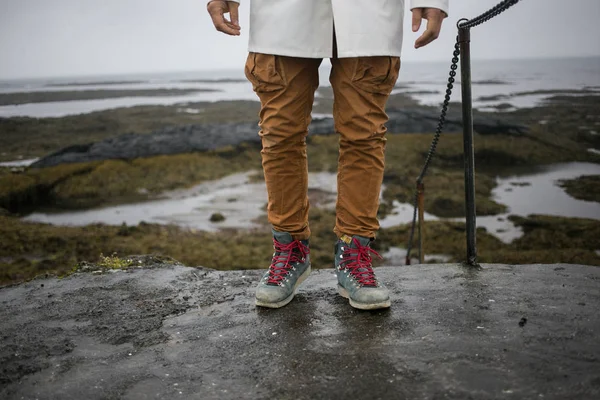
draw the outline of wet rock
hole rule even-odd
[[[31,167],[47,167],[65,163],[87,162],[111,159],[127,159],[214,150],[243,143],[259,143],[258,128],[255,122],[193,125],[164,128],[149,134],[137,134],[131,133],[84,145],[75,145],[64,148],[35,162]],[[438,125],[439,111],[433,108],[421,107],[422,108],[389,109],[388,131],[392,134],[411,133],[433,133]],[[474,129],[481,134],[496,134],[519,135],[527,131],[527,127],[507,121],[505,117],[489,116],[483,114],[475,116]],[[311,135],[329,135],[335,132],[332,118],[314,118],[309,129]],[[462,117],[458,109],[448,114],[445,132],[457,132],[462,130]]]
[[[387,111],[390,119],[387,125],[389,133],[430,133],[436,130],[439,120],[439,110],[427,108],[410,108],[400,110],[392,109]],[[506,116],[501,116],[490,114],[476,113],[474,116],[474,131],[483,135],[499,134],[515,136],[523,135],[529,131],[527,127],[519,123],[510,121]],[[462,115],[459,107],[454,107],[447,113],[444,132],[457,132],[462,131]]]
[[[569,273],[568,277],[553,271],[554,265],[485,265],[478,271],[451,264],[377,268],[379,278],[390,287],[393,308],[384,311],[358,312],[336,293],[336,278],[331,270],[314,271],[289,305],[279,310],[257,309],[253,303],[253,289],[262,271],[218,271],[157,263],[158,268],[94,275],[80,273],[61,279],[39,280],[0,289],[0,399],[40,398],[65,399],[143,398],[260,399],[283,398],[306,399],[353,398],[382,399],[505,399],[510,390],[513,398],[576,399],[596,399],[600,389],[596,365],[600,357],[600,322],[597,317],[600,289],[593,281],[600,279],[600,268],[561,264]],[[537,323],[525,332],[514,322],[525,314]],[[589,306],[573,308],[583,302]]]

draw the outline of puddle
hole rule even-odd
[[[587,149],[587,151],[593,154],[595,154],[600,155],[600,150],[594,148],[591,148]]]
[[[257,183],[249,183],[250,176],[256,172],[249,172],[231,175],[220,180],[205,182],[192,188],[165,193],[160,200],[81,211],[61,213],[33,213],[24,218],[25,220],[60,225],[69,225],[80,226],[96,223],[102,223],[110,225],[136,225],[143,221],[150,223],[175,224],[189,228],[210,231],[215,231],[221,228],[251,228],[255,226],[254,220],[262,214],[266,203],[266,190],[263,182]],[[219,212],[225,216],[225,221],[214,223],[209,221],[212,214]]]
[[[0,167],[25,167],[29,166],[39,160],[39,158],[35,158],[33,159],[16,160],[14,161],[0,162]]]
[[[537,173],[496,179],[498,186],[492,191],[493,199],[497,202],[508,206],[508,212],[502,215],[477,217],[477,226],[486,228],[488,232],[496,236],[505,243],[509,243],[522,235],[522,231],[513,225],[508,219],[509,215],[527,216],[534,214],[568,217],[585,218],[600,220],[600,203],[578,200],[568,195],[558,184],[559,180],[572,179],[586,175],[595,175],[600,174],[600,164],[586,163],[565,163],[547,167]]]
[[[536,173],[524,175],[511,176],[497,179],[497,186],[492,192],[493,199],[509,208],[507,213],[493,216],[477,216],[477,226],[486,228],[489,233],[497,237],[507,244],[522,236],[523,232],[507,219],[509,215],[526,216],[534,214],[596,219],[600,221],[600,203],[579,200],[570,196],[558,185],[558,181],[565,179],[572,179],[586,175],[595,175],[600,174],[600,164],[586,163],[564,163],[547,167]],[[398,225],[412,223],[413,208],[411,204],[394,201],[392,212],[379,222],[382,228],[388,228]],[[441,219],[425,212],[425,221],[432,221]],[[451,221],[463,222],[465,218],[455,218]]]
[[[412,222],[414,210],[413,205],[406,203],[401,203],[395,200],[392,202],[393,208],[391,212],[384,218],[380,220],[380,224],[381,228],[390,228],[398,225],[407,224]],[[424,212],[424,220],[429,221],[439,220],[439,218],[434,215]]]
[[[399,247],[390,247],[388,251],[381,254],[385,261],[387,265],[405,265],[407,249]],[[451,256],[440,254],[425,254],[424,258],[425,262],[447,263],[451,260]],[[419,259],[414,257],[416,254],[418,257],[418,248],[413,248],[412,253],[411,260],[411,264],[419,264]]]
[[[569,217],[600,219],[600,203],[578,200],[570,196],[558,185],[558,180],[571,179],[586,175],[595,175],[600,174],[600,164],[588,163],[566,163],[564,164],[557,164],[546,168],[541,172],[535,174],[518,176],[498,179],[498,185],[493,191],[493,198],[500,203],[505,204],[510,208],[510,213],[518,215],[541,214]]]
[[[215,231],[226,228],[249,229],[260,226],[254,221],[265,213],[265,206],[267,202],[267,194],[264,182],[250,183],[250,179],[257,171],[248,172],[231,175],[219,180],[205,182],[192,188],[164,193],[163,198],[159,200],[81,211],[61,213],[34,213],[27,216],[23,220],[61,225],[81,226],[96,223],[102,223],[110,225],[120,225],[124,223],[131,226],[136,225],[143,221],[148,223],[171,224],[204,231]],[[335,206],[335,197],[337,177],[335,173],[322,172],[309,174],[309,190],[319,189],[323,195],[323,206]],[[221,213],[226,219],[221,222],[210,222],[210,216],[215,213]]]

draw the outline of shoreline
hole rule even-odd
[[[39,103],[50,103],[69,102],[93,100],[102,100],[137,97],[170,97],[190,95],[192,94],[210,92],[216,92],[219,90],[206,88],[183,89],[179,88],[162,88],[158,89],[131,89],[127,90],[109,89],[75,90],[42,91],[22,92],[0,93],[0,107],[11,106],[22,106]]]
[[[62,117],[117,109],[122,107],[149,106],[161,105],[166,106],[183,105],[187,103],[223,101],[257,100],[249,82],[241,78],[183,78],[160,80],[141,80],[65,82],[48,82],[31,87],[15,88],[0,88],[0,117]],[[561,95],[600,95],[599,86],[558,82],[550,86],[546,83],[539,87],[508,81],[495,77],[473,79],[472,83],[477,89],[474,99],[474,107],[483,111],[498,112],[509,112],[517,109],[539,107],[550,97]],[[437,108],[442,101],[446,83],[445,77],[443,80],[432,79],[399,81],[392,93],[410,97],[420,106],[432,106]],[[321,85],[316,94],[317,100],[325,94],[326,98],[331,90],[329,83],[321,79]],[[461,93],[456,89],[453,94],[454,101],[460,101]]]

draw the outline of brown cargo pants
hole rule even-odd
[[[334,95],[334,105],[333,110],[335,129],[339,135],[338,186],[335,233],[340,237],[344,235],[374,237],[379,227],[377,216],[384,166],[385,137],[387,117],[385,105],[399,75],[400,61],[397,57],[377,56],[379,57],[333,58],[330,79]],[[308,186],[308,174],[306,142],[315,92],[319,83],[318,68],[323,60],[250,53],[244,71],[261,101],[260,120],[260,135],[262,142],[262,161],[268,194],[268,220],[276,231],[289,232],[296,240],[308,239],[310,235],[308,220],[309,203],[307,194]]]

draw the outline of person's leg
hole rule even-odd
[[[379,226],[377,214],[384,171],[384,159],[386,124],[388,119],[385,109],[385,105],[398,77],[400,62],[398,57],[363,57],[342,59],[334,57],[332,61],[332,70],[330,78],[334,94],[334,113],[335,127],[340,136],[340,150],[338,166],[338,195],[336,209],[336,225],[334,230],[339,239],[335,248],[335,267],[338,280],[338,291],[344,297],[348,298],[353,307],[361,309],[389,308],[391,304],[388,290],[378,281],[372,268],[371,254],[376,254],[370,247],[370,242],[374,239]]]
[[[268,218],[273,227],[273,239],[275,252],[269,269],[263,276],[256,290],[256,304],[263,307],[278,308],[286,305],[293,299],[296,288],[309,275],[311,270],[308,243],[310,232],[308,224],[308,173],[306,149],[306,138],[310,122],[314,93],[318,86],[318,70],[321,60],[286,57],[254,53],[249,53],[245,73],[261,101],[260,122],[260,135],[262,142],[262,162],[268,194]]]
[[[248,57],[245,72],[261,102],[260,119],[260,134],[262,141],[262,162],[268,194],[268,219],[276,231],[289,232],[295,240],[304,240],[309,238],[308,213],[309,206],[307,194],[308,182],[308,174],[306,148],[306,138],[310,122],[315,89],[319,86],[318,68],[322,60],[279,56],[255,53],[250,53]]]
[[[357,235],[374,238],[379,226],[377,215],[380,193],[384,171],[384,153],[386,140],[385,136],[388,117],[385,111],[385,105],[398,77],[400,64],[399,57],[376,57],[332,58],[332,70],[330,78],[334,94],[334,110],[335,128],[340,137],[340,150],[338,168],[338,192],[335,233],[340,237],[345,234],[350,236]]]

